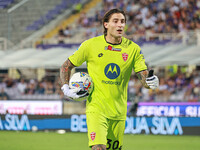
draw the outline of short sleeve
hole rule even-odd
[[[87,61],[87,57],[88,45],[87,46],[88,42],[86,41],[84,42],[83,42],[75,53],[69,57],[69,59],[73,65],[77,66],[77,67],[81,65],[82,65],[83,62]]]
[[[140,47],[138,45],[136,48],[136,51],[134,59],[134,63],[133,68],[135,72],[139,72],[143,70],[146,70],[147,69],[147,65],[146,67],[144,56],[142,52]]]

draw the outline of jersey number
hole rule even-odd
[[[119,141],[117,140],[113,142],[113,143],[112,145],[112,140],[111,139],[107,139],[107,148],[105,149],[110,149],[112,147],[113,150],[118,149],[118,148],[119,146]],[[122,150],[122,145],[119,149],[120,150]]]

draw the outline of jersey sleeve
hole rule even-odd
[[[144,56],[141,50],[141,49],[137,44],[136,51],[134,61],[134,63],[133,68],[136,73],[142,71],[142,70],[146,70],[147,69],[147,65],[146,67]]]
[[[69,57],[69,59],[73,65],[77,66],[77,67],[81,65],[82,65],[83,62],[87,61],[87,57],[88,45],[87,46],[88,42],[86,41],[84,42],[83,42],[75,53]]]

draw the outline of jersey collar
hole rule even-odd
[[[122,43],[123,37],[120,43],[118,44],[114,44],[106,41],[105,35],[103,35],[104,37],[104,41],[105,39],[106,43],[113,45],[120,45]]]

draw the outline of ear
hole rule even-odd
[[[108,23],[106,22],[104,22],[104,26],[107,30],[108,27]]]

